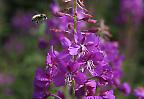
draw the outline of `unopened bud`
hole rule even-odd
[[[87,22],[95,24],[97,21],[98,20],[89,19]]]

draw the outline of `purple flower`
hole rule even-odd
[[[118,88],[118,89],[124,93],[125,95],[129,95],[131,92],[131,88],[129,84],[125,82],[125,83],[119,85]]]
[[[14,15],[11,21],[13,22],[11,22],[13,27],[17,29],[19,29],[25,31],[26,30],[27,31],[28,30],[33,26],[31,21],[32,15],[30,12],[26,12],[18,11],[15,16]]]
[[[122,63],[124,59],[124,56],[119,53],[118,48],[118,43],[116,42],[105,42],[105,43],[102,47],[103,50],[105,50],[107,57],[106,59],[110,66],[112,66],[112,67],[114,74],[115,78],[120,78],[122,74],[122,69],[121,71],[122,65]]]
[[[48,30],[46,30],[49,35],[51,35],[52,38],[51,41],[52,42],[55,44],[59,43],[60,41],[61,43],[61,37],[65,36],[65,34],[69,34],[67,35],[71,38],[73,35],[73,31],[74,27],[73,18],[71,14],[73,14],[73,8],[69,13],[59,12],[61,11],[59,6],[55,1],[55,0],[53,0],[54,2],[50,5],[51,10],[54,15],[53,18],[52,18],[47,21],[47,24],[49,28],[46,29]],[[80,32],[80,28],[82,28],[86,27],[86,26],[85,22],[82,21],[81,23],[80,20],[78,25],[77,23],[77,31]],[[77,18],[80,19],[84,17],[85,16],[81,13],[77,13]],[[62,13],[62,16],[58,17],[57,18],[57,13]],[[50,27],[53,30],[55,31],[49,31]],[[83,12],[83,11],[79,9],[78,12]],[[62,25],[60,24],[63,23]]]
[[[55,0],[51,0],[54,2],[50,5],[51,11],[51,12],[55,13],[59,11],[60,9],[56,1]]]
[[[69,47],[73,44],[72,43],[67,37],[62,36],[60,39],[61,41],[61,43],[64,48]]]
[[[139,23],[142,18],[143,14],[143,0],[121,0],[120,9],[121,16],[124,20],[128,21],[129,19],[130,18],[132,19],[130,20],[137,24]]]
[[[38,41],[38,45],[40,49],[46,49],[48,44],[47,45],[47,41],[43,39],[39,39]]]
[[[114,90],[111,90],[104,92],[102,97],[105,99],[115,99],[115,97],[113,91]]]
[[[87,81],[84,85],[80,85],[76,90],[76,97],[79,98],[80,98],[86,95],[88,96],[95,95],[96,89],[96,82],[94,80],[91,80]]]
[[[49,67],[54,67],[56,64],[56,60],[57,62],[56,57],[58,53],[53,49],[53,47],[52,45],[48,53],[47,54],[46,61],[46,65]]]
[[[96,51],[96,46],[98,46],[99,42],[99,37],[92,33],[90,34],[85,36],[81,35],[78,35],[82,37],[77,38],[77,36],[75,36],[76,44],[75,44],[71,46],[70,46],[68,50],[69,50],[71,55],[84,54],[87,52],[92,52]]]
[[[65,85],[66,82],[68,85],[72,85],[70,84],[74,81],[72,80],[75,80],[76,84],[82,84],[86,81],[86,77],[85,74],[78,71],[79,65],[80,67],[79,63],[75,62],[71,62],[67,63],[61,60],[60,61],[58,65],[58,70],[56,74],[53,79],[54,82],[56,86],[61,86]]]
[[[109,81],[113,79],[113,75],[112,68],[110,66],[104,65],[106,66],[97,66],[95,69],[95,73],[96,75],[95,76],[101,77],[103,79]]]
[[[86,96],[88,97],[83,97],[83,99],[104,99],[100,96]]]
[[[108,90],[110,91],[106,91],[100,94],[102,95],[98,96],[87,96],[82,99],[115,99],[115,97],[113,93],[113,90]]]
[[[46,73],[43,69],[39,68],[37,68],[34,81],[34,90],[33,99],[46,99],[48,97],[48,93],[47,89],[49,86],[50,82],[50,78],[48,74],[46,74]]]
[[[138,96],[138,99],[143,99],[144,97],[144,87],[139,87],[135,89],[134,88],[134,93],[137,98]]]
[[[52,4],[51,6],[54,16],[53,18],[48,20],[48,27],[50,28],[47,32],[51,38],[50,45],[51,46],[46,58],[46,68],[43,70],[41,69],[37,71],[35,79],[35,91],[36,95],[34,94],[35,97],[40,97],[44,98],[50,95],[59,98],[55,95],[45,89],[49,86],[51,81],[55,87],[64,87],[68,85],[73,93],[75,93],[75,96],[79,99],[115,99],[114,92],[113,93],[115,87],[120,88],[126,93],[129,93],[130,90],[127,84],[121,85],[120,81],[121,75],[121,67],[123,59],[121,55],[118,50],[118,44],[115,42],[108,41],[103,38],[99,35],[99,31],[101,32],[110,33],[107,31],[108,27],[106,27],[106,30],[100,30],[99,26],[94,29],[83,30],[84,25],[86,25],[85,21],[91,23],[96,23],[89,14],[87,10],[83,8],[83,0],[78,0],[77,12],[73,12],[75,11],[73,7],[71,12],[60,11],[58,4]],[[58,97],[64,97],[63,93],[58,92]],[[77,26],[75,27],[74,19],[76,22]],[[75,15],[76,19],[73,17]],[[104,24],[101,25],[104,26]],[[57,50],[54,49],[59,49]],[[72,95],[74,94],[69,94]]]

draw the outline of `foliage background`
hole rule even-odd
[[[32,16],[39,13],[45,13],[49,15],[50,11],[49,6],[52,1],[50,0],[27,0],[29,1],[23,0],[0,0],[0,99],[32,99],[33,83],[33,79],[36,67],[39,66],[44,66],[45,62],[45,58],[48,48],[44,49],[40,49],[38,45],[38,41],[42,39],[47,41],[48,35],[45,34],[45,30],[46,26],[43,24],[36,26],[32,24],[31,19]],[[132,88],[139,86],[144,85],[144,71],[143,73],[144,67],[144,28],[144,17],[140,24],[137,28],[132,25],[134,24],[117,24],[117,17],[119,16],[120,4],[120,0],[85,0],[85,4],[86,4],[88,8],[98,21],[99,19],[103,18],[110,29],[110,31],[113,35],[111,40],[119,41],[120,45],[120,51],[125,54],[125,61],[123,65],[124,75],[123,79],[127,81],[131,84]],[[130,99],[135,98],[132,96],[123,98],[123,94],[118,94],[118,99]],[[62,5],[60,6],[65,7],[61,2],[61,0],[57,0]]]

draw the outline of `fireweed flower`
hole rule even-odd
[[[82,98],[85,99],[115,99],[115,97],[113,93],[113,90],[107,90],[109,91],[101,92],[102,93],[98,96],[89,96]]]
[[[57,90],[58,93],[56,94],[51,93],[50,90],[48,91],[49,86],[53,85],[56,87],[62,87],[69,86],[72,91],[72,97],[76,97],[79,99],[115,99],[114,93],[114,89],[118,89],[126,93],[130,93],[130,89],[127,83],[122,84],[120,80],[121,80],[122,72],[121,67],[124,57],[118,52],[118,46],[117,42],[113,42],[106,40],[98,34],[105,32],[105,33],[110,33],[106,30],[101,30],[96,25],[95,29],[86,29],[86,23],[96,23],[97,21],[92,19],[93,16],[89,14],[87,10],[85,9],[83,4],[83,0],[76,0],[72,2],[70,0],[67,2],[75,3],[70,12],[68,11],[61,10],[57,4],[52,4],[51,7],[54,17],[48,20],[48,34],[52,37],[50,43],[50,49],[47,54],[46,61],[46,65],[45,69],[38,68],[35,75],[34,86],[34,99],[45,99],[50,96],[60,99],[64,99],[64,95],[61,91]],[[59,51],[55,50],[58,45],[60,46]]]
[[[134,90],[134,94],[137,98],[138,96],[138,99],[143,99],[144,97],[144,87],[139,87],[135,89]]]
[[[37,68],[34,81],[34,90],[33,99],[46,99],[48,96],[47,88],[49,87],[50,81],[49,75],[47,75],[45,71],[43,69],[39,68]]]
[[[47,31],[48,35],[51,35],[52,39],[50,40],[51,44],[56,44],[61,41],[61,37],[66,36],[64,35],[68,34],[68,36],[72,36],[74,25],[73,20],[73,16],[69,15],[75,13],[73,12],[73,8],[69,11],[68,9],[68,14],[67,14],[64,12],[62,11],[61,13],[61,10],[59,6],[56,2],[53,2],[50,6],[53,16],[53,18],[52,19],[48,19],[47,24],[49,28],[47,28],[46,33]],[[84,28],[86,26],[85,22],[83,22],[79,21],[77,25],[77,31],[80,31],[80,28]],[[81,13],[77,13],[77,17],[80,19],[81,19],[85,16]],[[83,11],[79,9],[78,12],[82,12],[80,11],[84,12]],[[59,25],[62,23],[64,25]]]
[[[122,64],[123,60],[124,60],[124,56],[119,53],[118,48],[118,43],[116,42],[105,42],[103,46],[102,47],[103,50],[105,50],[107,57],[106,59],[109,65],[112,67],[115,78],[120,78],[122,75],[121,71],[123,70],[121,70],[122,66],[121,68]]]
[[[40,49],[46,49],[48,44],[48,43],[45,39],[41,38],[39,38],[38,41],[38,45]]]
[[[125,19],[123,20],[127,22],[129,19],[129,17],[132,22],[132,19],[134,23],[138,24],[142,18],[143,16],[143,0],[121,0],[120,9],[120,11],[122,19]]]
[[[75,63],[72,62],[65,64],[65,62],[61,62],[61,64],[59,64],[58,68],[60,68],[56,75],[54,77],[54,82],[56,86],[61,86],[66,84],[64,83],[66,83],[71,86],[72,81],[75,80],[76,84],[79,84],[80,85],[85,83],[86,79],[86,75],[83,73],[79,71],[78,72],[79,64],[75,62]]]
[[[79,86],[76,90],[76,97],[81,99],[83,96],[93,96],[95,94],[96,88],[96,82],[93,80],[89,80],[88,82],[83,85]]]
[[[28,30],[32,28],[33,26],[32,22],[31,24],[31,20],[32,14],[29,12],[25,12],[19,11],[12,17],[11,24],[14,28],[15,28],[19,30],[27,31],[28,33]]]
[[[125,82],[126,83],[124,83],[119,86],[119,90],[121,90],[125,95],[129,95],[131,91],[130,85],[129,84]]]

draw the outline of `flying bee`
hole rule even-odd
[[[71,1],[72,0],[64,0],[65,3],[67,3]]]
[[[46,20],[47,20],[47,18],[46,14],[36,14],[38,15],[34,15],[32,18],[32,22],[37,24],[42,22]]]

